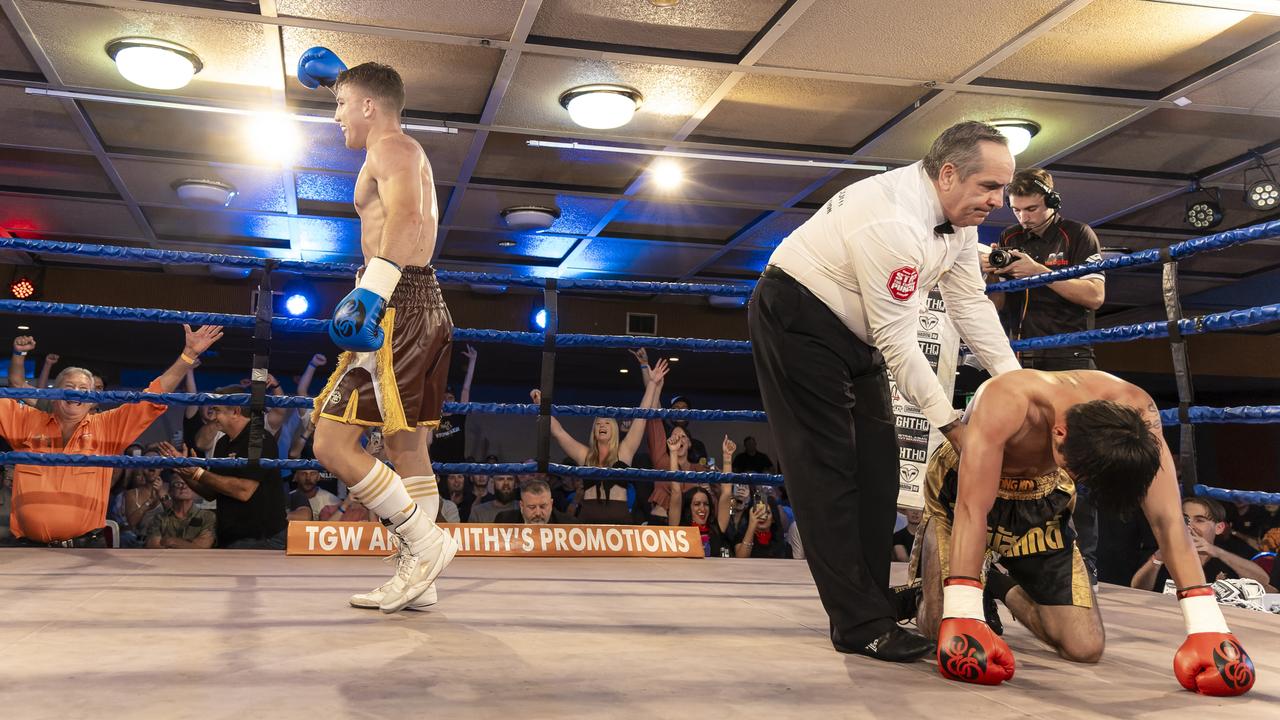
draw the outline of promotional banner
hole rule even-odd
[[[923,508],[922,487],[927,460],[930,454],[943,440],[942,434],[934,430],[918,408],[904,400],[890,374],[890,384],[892,407],[895,414],[899,452],[899,505],[917,508]],[[944,301],[936,288],[926,296],[918,317],[917,335],[920,346],[933,369],[937,374],[945,394],[949,397],[953,395],[960,338],[946,315]]]
[[[703,557],[703,546],[697,529],[693,527],[592,525],[563,525],[463,524],[441,523],[440,527],[451,533],[460,546],[459,556],[600,557]],[[294,555],[386,556],[396,549],[396,538],[379,523],[291,521],[288,530],[286,554]]]

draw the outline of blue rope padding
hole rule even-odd
[[[251,394],[177,393],[153,393],[129,391],[84,391],[57,389],[23,388],[0,388],[0,398],[65,400],[74,402],[111,403],[126,403],[149,402],[165,405],[195,405],[246,406],[250,404]],[[266,395],[265,401],[266,407],[309,408],[313,407],[312,399],[307,397]]]
[[[1263,424],[1280,423],[1280,406],[1244,406],[1219,408],[1202,406],[1193,406],[1188,409],[1190,420],[1193,424]],[[1163,425],[1178,425],[1178,409],[1167,409],[1160,412]]]
[[[1233,502],[1240,500],[1255,505],[1280,504],[1280,493],[1275,493],[1256,491],[1232,490],[1207,486],[1197,483],[1194,487],[1195,495],[1202,496],[1225,502]]]
[[[83,243],[60,242],[14,238],[0,238],[0,247],[26,251],[173,264],[214,264],[238,267],[264,268],[268,261],[262,258],[208,253],[122,247]],[[607,290],[653,294],[690,295],[715,295],[745,297],[750,295],[754,285],[604,280],[600,279],[558,279],[559,288]],[[546,279],[538,277],[455,271],[437,271],[437,279],[443,283],[510,285],[544,288]],[[288,260],[276,260],[278,270],[311,274],[352,275],[361,267],[357,264]]]
[[[1012,349],[1016,351],[1073,346],[1096,343],[1121,342],[1136,339],[1168,337],[1168,322],[1148,322],[1109,328],[1024,339],[1011,342]],[[1280,320],[1280,304],[1268,305],[1189,318],[1178,321],[1181,334],[1191,335],[1264,324]]]
[[[1065,280],[1116,268],[1156,264],[1163,261],[1159,249],[1149,249],[1118,257],[1057,270],[1026,278],[1004,281],[987,286],[987,292],[1008,292],[1046,285],[1061,280]],[[1260,239],[1280,236],[1280,220],[1260,224],[1175,243],[1169,247],[1170,258],[1177,260],[1203,252],[1222,249]]]

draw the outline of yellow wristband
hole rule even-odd
[[[181,359],[188,364],[194,365],[196,361],[196,358],[188,356],[184,351],[180,356]]]
[[[197,467],[195,475],[193,477],[194,480],[198,480],[204,475],[206,471],[204,467]]]

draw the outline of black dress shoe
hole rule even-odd
[[[842,643],[833,627],[831,634],[833,645],[839,652],[850,654],[858,654],[889,662],[914,662],[935,651],[935,642],[899,627],[895,627],[860,647]]]

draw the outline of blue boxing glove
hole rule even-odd
[[[323,86],[331,89],[335,84],[340,73],[348,69],[345,63],[332,51],[327,48],[316,46],[305,51],[299,59],[297,69],[298,80],[308,88],[313,89]]]
[[[381,257],[376,257],[368,263],[357,287],[338,304],[329,328],[329,335],[336,345],[345,350],[359,352],[368,352],[378,350],[384,342],[384,333],[380,325],[389,299],[401,276],[401,269],[396,264]]]

